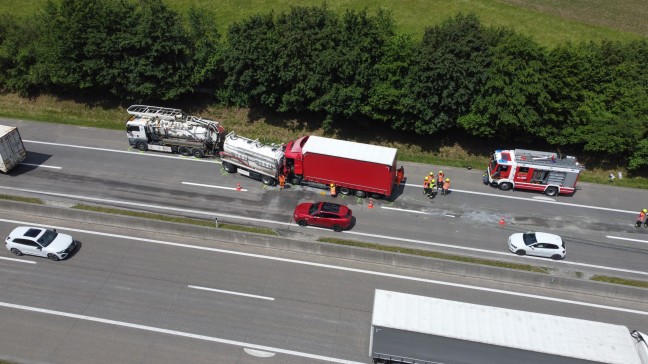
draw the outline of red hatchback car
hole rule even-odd
[[[350,228],[353,222],[352,211],[346,206],[334,203],[326,202],[317,202],[313,203],[302,203],[297,206],[294,211],[294,221],[300,226],[305,226],[309,225],[330,228],[337,232]]]

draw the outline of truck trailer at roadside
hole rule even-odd
[[[7,173],[9,171],[26,158],[27,153],[19,132],[16,127],[0,125],[0,171]]]
[[[374,363],[515,364],[527,363],[540,364],[592,364],[596,363],[619,364],[648,364],[648,348],[643,335],[637,331],[630,332],[626,326],[565,317],[453,301],[382,290],[375,290],[369,353]]]

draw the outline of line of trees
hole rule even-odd
[[[294,7],[288,12],[258,14],[230,26],[225,37],[218,33],[213,14],[193,7],[187,14],[177,14],[160,0],[63,0],[49,3],[37,14],[25,19],[5,14],[0,18],[0,88],[7,92],[69,94],[83,94],[93,98],[110,97],[126,102],[166,102],[209,88],[219,102],[231,105],[268,108],[278,112],[315,112],[327,115],[327,122],[362,118],[393,130],[427,135],[460,129],[479,137],[509,140],[537,140],[573,151],[623,160],[631,171],[646,170],[648,161],[648,41],[563,44],[549,49],[510,29],[483,26],[476,16],[460,14],[425,30],[422,39],[396,32],[393,19],[385,12],[347,11],[338,15],[324,6]]]

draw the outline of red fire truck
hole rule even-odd
[[[576,184],[580,173],[585,167],[578,163],[575,157],[569,156],[560,159],[556,153],[518,149],[513,150],[496,150],[492,157],[487,170],[488,183],[502,190],[509,190],[513,189],[542,191],[548,196],[564,195],[573,194],[576,189]]]

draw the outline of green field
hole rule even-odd
[[[371,13],[381,9],[391,11],[399,31],[421,37],[426,26],[432,26],[460,12],[477,14],[484,25],[503,26],[513,28],[519,32],[530,36],[543,45],[550,46],[568,41],[579,41],[588,40],[599,41],[604,39],[623,40],[639,38],[648,36],[648,23],[644,19],[648,19],[648,1],[640,0],[461,0],[326,0],[330,9],[339,12],[349,9],[368,9]],[[230,23],[249,17],[253,14],[272,11],[281,12],[294,5],[321,5],[323,0],[218,0],[214,1],[182,0],[165,0],[171,7],[183,13],[192,5],[208,9],[214,12],[221,31],[225,32]],[[0,9],[19,15],[27,15],[40,9],[47,0],[0,0]]]

